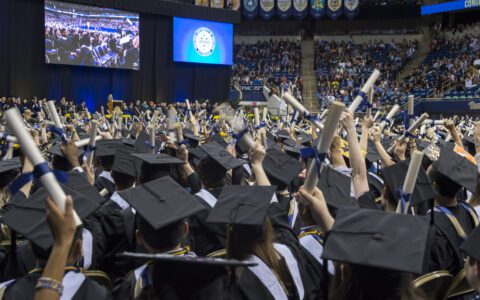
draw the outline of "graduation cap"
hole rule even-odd
[[[185,164],[185,162],[184,161],[180,159],[166,154],[160,153],[161,154],[143,153],[132,153],[131,155],[137,158],[139,161],[148,165],[153,165],[151,166],[160,165],[174,165]]]
[[[164,254],[155,254],[133,253],[125,252],[116,256],[130,260],[139,260],[143,262],[150,262],[153,266],[153,278],[155,287],[165,285],[172,287],[176,293],[181,294],[180,299],[198,299],[199,295],[198,290],[204,289],[208,289],[208,295],[205,299],[211,298],[214,295],[218,296],[225,291],[224,286],[216,284],[213,287],[209,285],[214,279],[227,274],[228,268],[255,266],[256,264],[251,262],[227,259],[192,256],[179,256]],[[215,292],[211,290],[217,288]]]
[[[131,155],[135,151],[132,147],[119,145],[116,150],[114,159],[112,171],[113,171],[134,177],[138,176],[137,163],[137,159]]]
[[[143,131],[139,134],[139,135],[135,141],[135,149],[140,153],[151,153],[152,149],[150,145],[149,146],[150,140],[150,136],[147,132]],[[160,144],[161,140],[156,139],[155,144],[156,145]]]
[[[429,224],[427,219],[410,215],[389,213],[378,210],[345,208],[338,211],[333,227],[325,243],[322,258],[348,263],[417,274],[424,272],[424,261],[429,252],[428,245]]]
[[[200,161],[206,157],[207,157],[207,154],[199,148],[190,148],[188,149],[189,153],[189,160],[193,161],[194,165],[197,165]]]
[[[189,129],[183,129],[183,134],[184,138],[188,140],[191,147],[197,147],[199,144],[202,138],[201,136],[195,136],[193,132]]]
[[[471,257],[476,261],[480,261],[480,226],[477,226],[470,234],[466,240],[462,243],[460,247],[460,251]]]
[[[58,157],[65,158],[65,157],[62,151],[61,150],[61,144],[59,143],[55,143],[48,151],[48,153]],[[79,148],[77,148],[78,150],[78,157],[79,157],[83,156],[85,152],[83,149]]]
[[[214,142],[210,142],[210,143],[200,146],[201,151],[202,150],[210,157],[227,170],[236,168],[242,166],[248,162],[234,157],[228,152],[218,144]]]
[[[0,174],[14,170],[16,170],[22,168],[22,165],[19,158],[17,156],[16,158],[4,160],[0,160]]]
[[[383,177],[384,183],[388,188],[396,203],[398,203],[400,197],[398,190],[404,183],[410,163],[410,159],[408,159],[387,167],[382,170]],[[409,202],[413,205],[419,204],[423,202],[428,201],[435,198],[436,192],[430,179],[423,168],[420,168],[418,174],[414,189]]]
[[[267,215],[267,211],[271,201],[275,194],[276,187],[272,186],[246,186],[232,185],[224,187],[219,197],[217,202],[210,213],[206,221],[207,223],[222,224],[228,224],[233,225],[234,230],[251,238],[256,239],[263,237],[263,228]]]
[[[110,139],[108,140],[100,140],[96,142],[96,145],[95,156],[98,157],[114,156],[117,148],[122,145],[122,140],[118,139]]]
[[[310,144],[313,139],[311,134],[303,133],[300,134],[295,137],[299,140],[300,140],[300,144],[307,146]]]
[[[276,132],[276,136],[281,140],[289,139],[291,138],[290,134],[287,130],[283,129],[281,130],[280,130]]]
[[[221,147],[225,148],[229,145],[228,144],[225,139],[218,134],[214,134],[210,139],[209,143],[211,142],[215,142],[219,144]]]
[[[175,222],[189,217],[201,211],[207,209],[198,200],[177,183],[169,175],[161,178],[141,185],[134,188],[118,192],[120,196],[124,199],[156,230]]]
[[[335,211],[339,208],[344,207],[353,207],[357,208],[359,207],[358,203],[355,199],[351,197],[351,178],[328,166],[325,166],[321,172],[321,176],[317,184],[317,186],[322,192],[329,208]]]
[[[122,141],[123,144],[128,146],[135,147],[135,140],[130,138],[123,138]]]
[[[47,207],[46,201],[48,194],[45,188],[41,187],[26,200],[21,204],[17,205],[5,214],[3,220],[12,230],[17,232],[40,248],[46,251],[51,247],[54,241],[51,231],[46,219]],[[73,200],[73,205],[76,212],[80,219],[84,219],[101,206],[105,200],[87,180],[84,174],[76,172],[70,172],[67,184],[60,184],[66,195],[70,195]]]
[[[269,148],[263,161],[263,167],[267,175],[271,178],[278,182],[288,185],[300,172],[302,168],[302,164],[297,160],[293,158],[287,154],[276,148]]]
[[[10,184],[20,171],[19,169],[23,168],[22,167],[22,163],[21,165],[20,160],[17,156],[16,158],[4,160],[0,160],[0,189]]]
[[[434,165],[432,179],[435,182],[436,172],[448,178],[473,193],[475,192],[477,181],[477,171],[476,160],[467,152],[460,147],[456,146],[454,147],[442,146],[440,149],[440,156],[438,160]]]
[[[367,153],[366,157],[367,161],[371,163],[376,162],[381,160],[381,158],[378,152],[374,142],[370,140],[368,140],[367,147]]]

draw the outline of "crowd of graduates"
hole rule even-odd
[[[416,134],[406,134],[404,122],[366,115],[361,119],[345,108],[334,123],[331,111],[342,104],[334,102],[327,113],[316,121],[325,123],[324,130],[313,126],[311,116],[292,113],[278,117],[263,109],[233,107],[228,103],[184,102],[174,104],[138,102],[90,111],[84,103],[78,105],[64,99],[51,105],[38,99],[2,98],[0,182],[1,195],[0,296],[6,299],[417,299],[478,299],[480,290],[480,231],[479,227],[480,191],[477,162],[480,154],[480,125],[468,117],[425,122]],[[48,163],[47,169],[31,162],[32,149],[27,149],[18,134],[18,127],[24,127]],[[41,178],[51,169],[67,197],[63,208],[52,195]],[[407,195],[403,189],[415,157],[420,150],[423,158],[415,178],[413,192]],[[333,124],[334,135],[326,153],[318,153],[318,147],[327,134],[328,124]],[[17,111],[22,114],[23,124],[13,123],[10,116]],[[313,173],[318,180],[313,190],[306,185]]]

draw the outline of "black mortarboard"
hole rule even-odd
[[[112,171],[113,171],[134,177],[138,176],[138,170],[137,159],[131,155],[135,150],[131,147],[123,145],[119,145],[116,150],[114,161]]]
[[[170,176],[166,176],[161,178],[130,189],[118,192],[120,196],[124,199],[156,230],[175,222],[189,217],[205,209],[205,207],[198,200],[177,183]]]
[[[123,144],[129,146],[134,147],[135,145],[135,140],[130,138],[123,138],[122,141]]]
[[[189,129],[183,129],[183,134],[184,138],[188,139],[191,142],[196,142],[198,144],[201,140],[201,136],[195,136],[193,131]]]
[[[52,245],[54,240],[46,219],[47,208],[46,201],[48,194],[45,188],[41,187],[22,204],[7,212],[4,216],[3,220],[12,230],[17,232],[42,249],[47,251]],[[87,180],[84,174],[76,172],[70,172],[67,185],[61,184],[65,194],[72,197],[75,210],[80,219],[84,219],[101,206],[101,203],[105,201]]]
[[[292,139],[285,139],[287,140],[283,140],[282,143],[287,146],[292,147],[294,147],[295,148],[297,144],[296,141],[295,141]]]
[[[182,160],[163,153],[159,154],[143,153],[132,153],[134,154],[130,154],[135,157],[142,162],[147,164],[150,165],[173,165],[184,164],[186,163]]]
[[[287,154],[276,148],[269,148],[267,152],[263,162],[263,167],[267,175],[272,178],[276,181],[287,185],[297,176],[298,176],[302,168],[302,164],[297,160],[293,158]]]
[[[466,240],[461,244],[460,249],[461,251],[471,257],[475,260],[480,262],[480,226],[477,226],[470,234]]]
[[[384,183],[388,188],[396,203],[399,201],[400,196],[398,190],[404,183],[407,173],[409,167],[410,159],[408,159],[387,167],[382,170],[383,177]],[[411,194],[410,202],[413,206],[432,199],[435,198],[436,194],[435,190],[431,181],[424,169],[420,167],[414,189],[412,196]]]
[[[14,170],[22,168],[22,165],[19,158],[17,156],[16,158],[4,160],[0,160],[0,174],[3,173]]]
[[[198,299],[202,293],[197,290],[208,289],[208,296],[200,299],[207,299],[212,297],[212,291],[216,297],[225,292],[225,287],[219,284],[209,285],[214,279],[228,274],[228,268],[255,266],[255,263],[229,259],[192,256],[179,256],[164,254],[155,254],[133,253],[125,252],[117,255],[121,258],[125,258],[129,260],[139,260],[145,262],[150,262],[153,266],[153,284],[156,286],[168,286],[176,292],[177,296],[182,295],[177,299]],[[219,297],[227,299],[229,297]]]
[[[289,139],[291,138],[289,132],[286,130],[282,129],[282,130],[277,131],[276,135],[280,140]]]
[[[152,151],[152,149],[149,143],[150,141],[150,136],[147,132],[143,131],[139,134],[139,135],[135,141],[135,149],[140,153],[151,153]],[[161,142],[160,140],[156,139],[155,143],[158,144]]]
[[[214,134],[210,139],[209,143],[211,142],[215,142],[219,144],[221,147],[225,148],[229,145],[228,144],[225,139],[218,134]]]
[[[214,142],[210,142],[199,147],[210,157],[227,170],[236,168],[242,166],[248,162],[234,157],[228,152],[218,144]]]
[[[116,139],[111,139],[109,140],[100,140],[96,142],[96,145],[95,156],[98,157],[114,156],[117,148],[122,145],[122,140]]]
[[[55,143],[48,151],[49,153],[55,156],[62,157],[60,158],[65,158],[65,157],[61,150],[61,144],[59,143]],[[82,157],[85,152],[83,149],[79,148],[78,149],[78,157]]]
[[[224,224],[234,225],[234,228],[240,229],[251,238],[258,238],[262,236],[264,223],[267,216],[267,211],[271,201],[275,194],[276,187],[272,186],[249,186],[232,185],[224,187],[214,207],[210,213],[206,221],[207,223]]]
[[[424,260],[429,251],[428,246],[429,220],[410,215],[389,213],[378,210],[345,208],[338,211],[333,227],[325,243],[322,257],[331,260],[410,273],[419,274],[424,271]]]
[[[328,206],[332,209],[337,209],[343,207],[359,207],[358,202],[351,197],[351,179],[350,177],[339,172],[328,166],[325,166],[321,172],[321,176],[317,184],[317,186],[322,192],[326,201]]]
[[[474,158],[468,153],[459,147],[452,148],[448,146],[442,146],[440,149],[440,157],[434,165],[434,172],[437,172],[450,179],[459,185],[474,193],[476,188],[477,180],[477,167]],[[435,182],[435,177],[431,179]]]
[[[296,137],[302,145],[308,146],[313,139],[311,134],[303,133],[302,133],[296,136]]]
[[[196,165],[203,159],[208,156],[207,155],[207,154],[199,148],[198,147],[196,148],[190,148],[188,149],[189,153],[189,159]]]

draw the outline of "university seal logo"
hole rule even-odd
[[[334,12],[340,9],[342,4],[341,0],[332,0],[328,1],[328,8],[332,11]]]
[[[205,27],[201,27],[196,30],[193,36],[193,43],[196,51],[199,55],[204,56],[208,56],[212,54],[215,48],[215,37],[213,32],[209,29]]]

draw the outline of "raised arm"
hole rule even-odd
[[[368,143],[369,133],[370,128],[374,125],[373,124],[371,117],[367,117],[367,116],[363,119],[362,124],[362,129],[360,143],[360,147],[361,151],[367,152]]]
[[[446,119],[444,125],[450,133],[450,134],[456,145],[463,148],[463,145],[462,140],[459,135],[455,125],[453,121],[449,119]]]
[[[352,178],[354,186],[354,190],[356,198],[360,197],[360,196],[369,191],[365,161],[364,157],[362,156],[360,146],[357,139],[356,132],[354,125],[353,116],[349,110],[345,110],[340,118],[340,122],[347,131],[347,136],[349,147],[349,155],[350,165],[352,169]]]
[[[381,139],[380,132],[379,128],[373,128],[370,133],[373,141],[375,145],[377,151],[380,156],[382,162],[384,166],[389,166],[394,164],[394,163],[390,156],[384,148],[382,144],[381,143]]]

